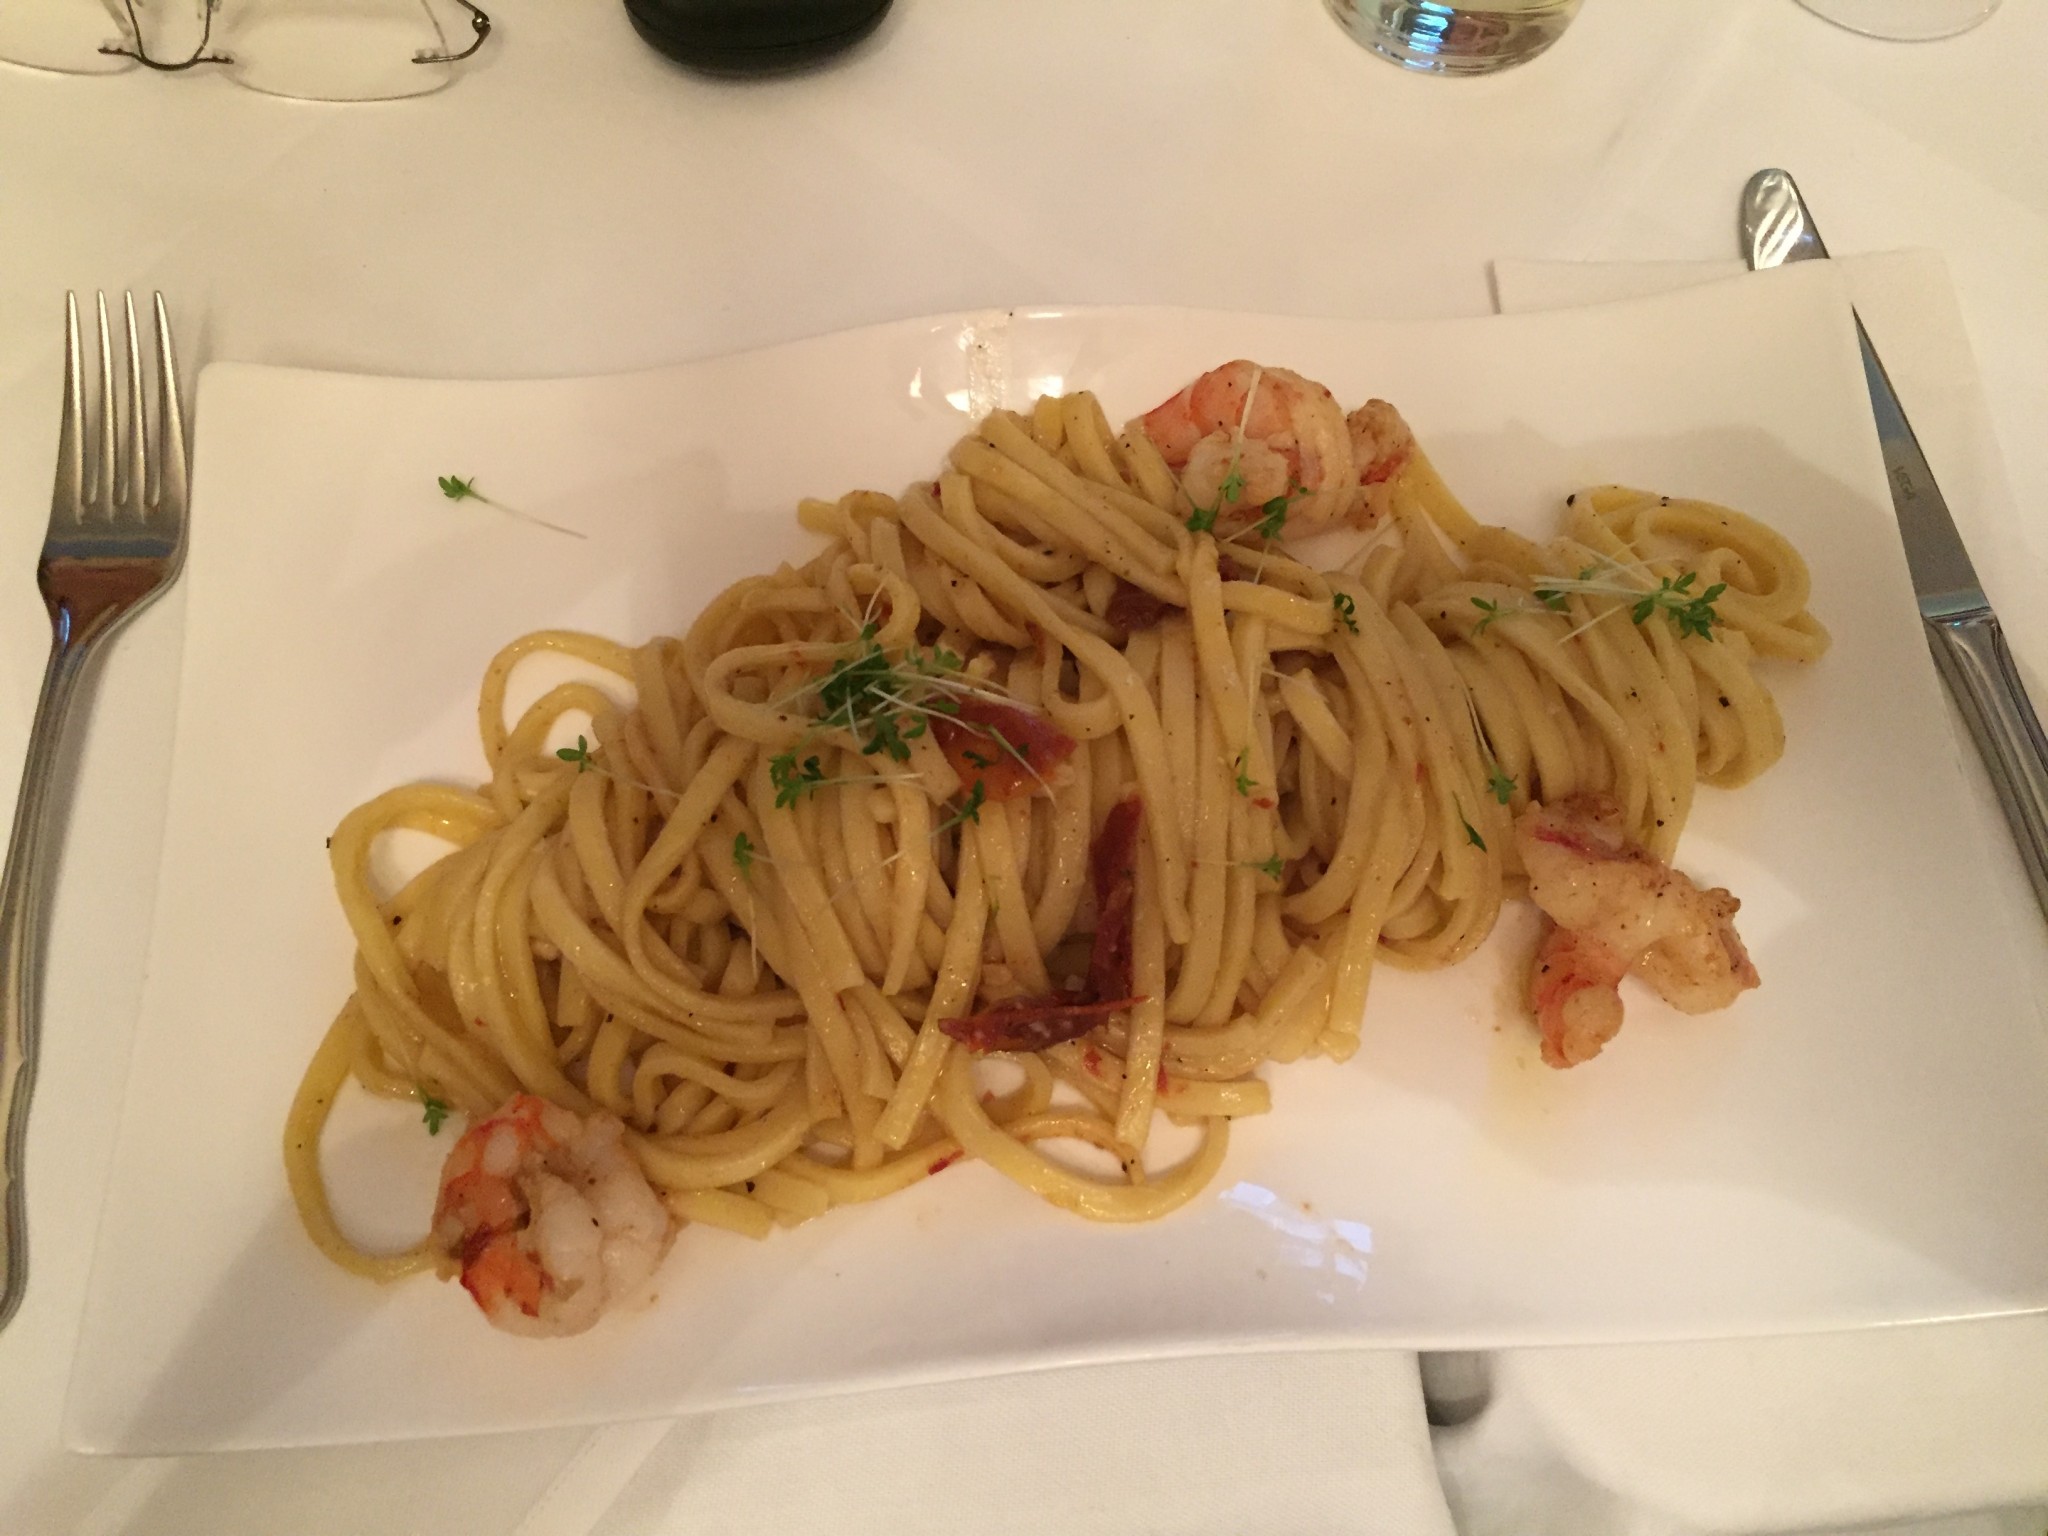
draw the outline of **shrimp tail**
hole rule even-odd
[[[1585,933],[1560,927],[1548,917],[1529,975],[1528,1003],[1540,1026],[1542,1060],[1552,1068],[1567,1068],[1592,1059],[1619,1032],[1624,1014],[1618,985],[1628,968],[1626,960],[1609,945]]]

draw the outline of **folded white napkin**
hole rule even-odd
[[[1494,1358],[1494,1401],[1481,1419],[1438,1436],[1445,1483],[1464,1536],[1818,1530],[2005,1506],[2011,1518],[1971,1529],[2040,1532],[2048,1514],[2014,1507],[2048,1505],[2048,1317],[2033,1317],[1754,1341],[1506,1352]],[[2027,599],[2048,587],[2048,565],[2010,496],[1963,320],[1940,256],[1921,251],[1845,258],[1848,288],[1899,393],[2039,705],[2048,706],[2048,630]],[[1602,302],[1740,274],[1740,263],[1598,264],[1497,260],[1494,292],[1502,312]],[[1999,865],[1986,876],[2001,883],[2018,941],[2034,960],[2039,996],[2048,996],[2048,953],[2031,896],[1973,752],[1960,744]]]

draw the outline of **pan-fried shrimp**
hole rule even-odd
[[[1394,480],[1412,457],[1416,445],[1413,433],[1396,408],[1385,400],[1372,399],[1346,417],[1346,423],[1362,493],[1362,505],[1354,517],[1364,527],[1378,522],[1389,510]]]
[[[1214,368],[1141,418],[1139,426],[1181,478],[1182,487],[1195,507],[1216,509],[1215,531],[1228,534],[1258,522],[1274,497],[1289,497],[1284,530],[1290,535],[1312,532],[1352,517],[1361,501],[1351,436],[1341,407],[1327,388],[1296,373],[1239,359]]]
[[[671,1233],[669,1215],[625,1144],[621,1122],[603,1113],[584,1117],[531,1095],[518,1094],[459,1138],[444,1167],[432,1233],[447,1274],[457,1273],[493,1326],[529,1336],[568,1335],[591,1327],[608,1307],[641,1291],[666,1251]]]
[[[1516,823],[1517,843],[1534,901],[1550,920],[1531,969],[1528,997],[1541,1029],[1543,1060],[1555,1067],[1572,1066],[1596,1055],[1622,1024],[1619,980],[1633,971],[1674,1007],[1693,1014],[1725,1007],[1760,980],[1731,921],[1741,903],[1725,889],[1705,889],[1625,839],[1618,807],[1602,796],[1579,796],[1551,806],[1532,805]]]

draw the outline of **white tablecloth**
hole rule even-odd
[[[2018,579],[2048,550],[2048,373],[2048,173],[2035,67],[2048,53],[2048,12],[2016,0],[1976,34],[1913,48],[1840,34],[1785,0],[1596,0],[1544,61],[1487,82],[1405,77],[1348,44],[1312,1],[900,0],[877,37],[826,72],[754,85],[696,80],[645,50],[612,0],[499,0],[499,34],[449,91],[411,102],[334,108],[267,99],[205,75],[65,79],[0,68],[0,573],[0,782],[13,783],[46,643],[30,576],[54,452],[61,290],[160,286],[174,299],[188,364],[216,357],[451,377],[568,374],[645,366],[919,312],[1038,301],[1161,302],[1299,313],[1447,315],[1488,309],[1490,258],[1706,259],[1730,254],[1736,189],[1761,164],[1795,169],[1838,252],[1927,246],[1946,257],[1989,413],[1953,427],[1952,384],[1909,402],[1925,433],[2010,476],[2010,507],[1972,539],[2037,694],[2048,673],[2048,617]],[[175,688],[176,594],[126,638],[101,687],[53,932],[46,1046],[29,1155],[35,1286],[0,1346],[0,1533],[337,1530],[656,1532],[837,1524],[862,1529],[1442,1530],[1409,1358],[1354,1355],[1136,1368],[612,1429],[431,1445],[130,1464],[67,1458],[55,1434],[142,967]],[[1460,1522],[1470,1530],[1780,1529],[2048,1500],[2041,1436],[2042,1323],[2026,1321],[1785,1344],[1512,1354],[1495,1361],[1493,1406],[1438,1447]],[[1133,1423],[1159,1423],[1154,1452],[1111,1477],[1089,1450]],[[916,1452],[875,1471],[882,1446]]]

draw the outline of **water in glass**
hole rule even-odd
[[[1471,4],[1450,3],[1446,0],[1324,0],[1331,14],[1356,40],[1383,57],[1409,68],[1447,75],[1483,74],[1501,70],[1535,57],[1555,41],[1579,9],[1581,0],[1485,0]]]

